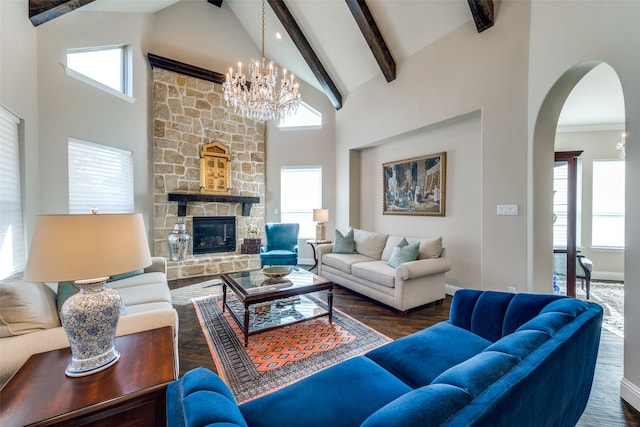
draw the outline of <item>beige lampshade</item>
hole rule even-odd
[[[144,222],[141,214],[91,214],[89,215],[43,215],[37,217],[24,276],[26,280],[37,282],[56,282],[99,278],[132,271],[151,265],[151,259]]]
[[[313,212],[313,221],[323,223],[328,221],[329,217],[329,210],[327,209],[314,209]]]

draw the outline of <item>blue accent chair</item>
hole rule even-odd
[[[297,265],[299,224],[295,223],[267,223],[265,227],[266,244],[260,248],[260,258],[261,266],[270,265]]]

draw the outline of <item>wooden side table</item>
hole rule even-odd
[[[92,375],[75,378],[66,377],[64,371],[72,356],[69,348],[32,355],[27,361],[0,391],[0,426],[44,426],[55,425],[74,426],[79,425],[102,426],[166,426],[166,386],[175,379],[176,365],[173,348],[173,333],[170,326],[116,338],[115,345],[121,356],[118,362],[105,370]]]
[[[316,250],[316,247],[321,244],[330,244],[333,242],[330,240],[306,240],[306,243],[310,245],[312,248],[314,261],[314,265],[308,270],[310,271],[317,267],[318,261]]]

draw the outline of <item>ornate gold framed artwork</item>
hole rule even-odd
[[[445,216],[446,153],[443,152],[391,162],[383,163],[383,214],[404,215]]]
[[[213,142],[204,145],[200,152],[200,192],[203,194],[213,194],[226,195],[230,194],[231,189],[230,180],[231,175],[230,166],[230,156],[228,148],[218,142]]]

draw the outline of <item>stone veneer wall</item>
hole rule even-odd
[[[171,192],[200,193],[199,152],[204,144],[217,141],[228,147],[231,155],[231,196],[260,196],[260,203],[252,205],[250,217],[243,217],[240,203],[219,203],[189,202],[187,208],[187,216],[183,217],[190,235],[192,234],[192,216],[237,216],[237,252],[197,255],[193,256],[191,244],[185,261],[168,261],[168,280],[260,268],[259,255],[239,254],[243,238],[248,237],[247,227],[252,224],[262,231],[260,236],[264,242],[265,152],[265,123],[245,119],[228,108],[223,98],[221,85],[154,67],[153,71],[154,195],[154,255],[169,258],[170,254],[166,238],[177,221],[177,202],[168,202],[167,194]]]

